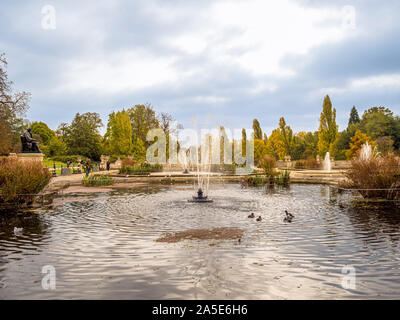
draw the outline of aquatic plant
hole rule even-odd
[[[399,159],[393,155],[389,155],[385,157],[366,157],[362,156],[352,160],[352,167],[345,174],[347,180],[341,183],[339,187],[358,190],[361,195],[365,198],[379,198],[391,200],[400,199],[400,175],[400,164]]]
[[[130,165],[122,166],[119,171],[120,174],[129,174],[133,175],[148,174],[151,172],[158,172],[163,170],[163,166],[160,164],[156,164],[142,163],[136,165],[134,164]]]
[[[29,161],[20,161],[6,158],[1,160],[0,161],[0,203],[25,203],[29,204],[33,202],[35,197],[34,195],[40,193],[48,184],[51,178],[51,174],[48,169],[42,167],[41,162]]]
[[[92,174],[82,180],[83,185],[87,187],[96,186],[101,186],[112,185],[113,183],[112,177],[108,175],[96,174]]]
[[[278,185],[284,186],[288,186],[290,183],[290,171],[288,170],[284,170],[283,172],[278,175],[275,179],[275,183]]]

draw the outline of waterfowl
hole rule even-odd
[[[255,217],[254,213],[252,213],[247,217],[250,218],[254,218]]]
[[[294,215],[290,213],[286,210],[285,209],[286,217],[292,219],[294,218]]]
[[[14,227],[14,234],[20,234],[23,230],[23,228],[20,228]]]
[[[285,209],[285,214],[286,214],[285,218],[282,220],[285,222],[291,223],[293,218],[294,218],[294,215],[290,213],[286,210]]]
[[[292,222],[292,218],[285,217],[283,220],[283,222],[286,222],[291,223]]]
[[[262,217],[260,216],[255,220],[259,222],[262,221]]]

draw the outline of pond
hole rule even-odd
[[[57,203],[47,212],[39,212],[26,216],[3,217],[0,226],[0,299],[262,299],[349,299],[370,298],[387,299],[400,298],[400,210],[396,205],[365,207],[355,206],[344,197],[335,195],[331,187],[325,185],[295,184],[288,188],[268,192],[261,188],[242,188],[239,184],[213,185],[209,196],[215,201],[211,203],[191,203],[187,201],[194,193],[191,187],[180,186],[148,187],[88,195],[70,195]],[[241,240],[188,240],[175,243],[155,242],[167,232],[213,227],[239,227],[245,231]],[[42,267],[52,265],[56,272],[56,290],[42,289]],[[345,289],[341,284],[346,274],[342,273],[344,265],[355,269],[355,287]],[[284,209],[296,215],[292,223],[283,223]],[[247,217],[252,212],[263,217],[261,223]],[[14,232],[14,226],[24,228]]]

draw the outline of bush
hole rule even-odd
[[[119,171],[120,174],[128,174],[137,175],[144,174],[148,174],[151,172],[158,172],[163,170],[163,166],[160,164],[154,164],[154,165],[147,163],[143,163],[138,165],[134,165],[122,166]]]
[[[276,159],[272,156],[268,155],[264,155],[260,161],[259,162],[259,167],[263,170],[266,177],[269,178],[273,178],[276,174]]]
[[[400,165],[399,160],[392,155],[382,158],[377,158],[373,157],[367,160],[356,159],[352,160],[352,168],[347,171],[345,175],[348,179],[348,181],[343,182],[339,185],[344,188],[355,189],[365,189],[363,190],[359,190],[360,194],[365,198],[379,198],[391,200],[396,199],[400,199],[400,192],[396,190],[400,189],[400,181],[399,177],[400,169]],[[374,190],[364,190],[366,189],[376,189]],[[384,189],[382,190],[375,190],[377,189]]]
[[[112,177],[107,175],[97,174],[93,174],[86,177],[84,178],[82,182],[84,186],[88,187],[95,186],[101,186],[112,185],[113,183]]]
[[[15,203],[32,203],[34,199],[34,194],[38,194],[47,186],[51,179],[51,175],[48,169],[42,167],[40,162],[29,161],[25,162],[16,160],[6,159],[2,159],[0,162],[0,202]],[[18,196],[20,195],[28,195],[26,196]]]

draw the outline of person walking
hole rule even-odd
[[[110,169],[110,161],[108,160],[107,159],[106,166],[107,171],[111,170]]]
[[[91,168],[91,166],[90,160],[88,157],[87,159],[84,166],[85,171],[86,175],[87,178],[90,172]]]

